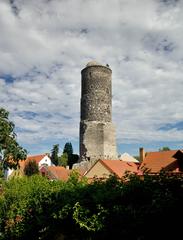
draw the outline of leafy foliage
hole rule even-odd
[[[72,154],[68,159],[68,164],[70,169],[72,169],[73,164],[77,163],[79,159],[79,155],[75,154]]]
[[[171,150],[169,147],[165,146],[159,149],[160,152],[164,151],[168,151]]]
[[[31,160],[27,162],[24,169],[24,174],[27,176],[31,176],[35,174],[38,174],[39,172],[38,164],[37,164],[35,160]]]
[[[26,158],[26,154],[27,154],[26,150],[21,147],[17,142],[16,139],[16,135],[14,131],[14,123],[9,120],[9,112],[2,108],[0,108],[0,154],[2,158],[1,164],[0,168],[3,169],[12,168],[16,168],[18,165],[19,160],[22,160]]]
[[[74,172],[67,182],[57,181],[50,181],[43,177],[36,175],[28,178],[24,177],[20,179],[12,179],[5,182],[1,182],[0,205],[0,239],[18,240],[31,239],[51,239],[55,240],[62,239],[85,240],[114,239],[116,235],[120,239],[134,240],[151,239],[176,239],[178,233],[181,228],[181,217],[183,212],[183,208],[182,204],[183,200],[183,178],[178,175],[170,175],[162,172],[159,176],[154,176],[146,174],[143,179],[137,176],[129,175],[126,182],[121,182],[113,176],[104,182],[100,181],[95,181],[88,185],[85,180],[80,178],[77,172]]]
[[[61,166],[66,167],[68,164],[68,155],[65,151],[65,153],[63,153],[60,157],[58,161],[58,165]]]
[[[69,156],[73,154],[73,148],[71,143],[69,142],[67,142],[64,147],[63,152],[63,153],[67,153],[68,155]]]
[[[79,156],[77,154],[73,154],[73,148],[71,143],[69,142],[67,142],[64,147],[63,154],[66,153],[67,153],[68,157],[68,164],[70,169],[72,169],[72,166],[73,164],[78,162]]]
[[[57,166],[59,161],[59,155],[58,157],[59,149],[59,144],[55,144],[57,145],[53,145],[53,149],[51,151],[51,160],[54,165]]]

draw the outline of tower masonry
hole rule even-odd
[[[112,77],[112,70],[108,66],[104,66],[96,62],[92,61],[87,64],[85,68],[81,72],[81,110],[80,133],[80,160],[89,160],[94,161],[100,159],[116,159],[117,155],[116,149],[116,145],[115,128],[112,122],[112,89],[111,85]]]

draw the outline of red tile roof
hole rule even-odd
[[[151,171],[149,172],[156,173],[163,169],[167,169],[165,168],[172,164],[176,161],[176,158],[173,156],[180,150],[169,150],[171,151],[167,151],[151,152],[147,152],[145,156],[145,158],[140,167],[140,169],[146,168]]]
[[[45,172],[46,170],[46,172],[49,176],[51,179],[55,179],[67,181],[69,177],[70,173],[70,170],[65,168],[61,166],[42,166],[40,169],[41,172]]]
[[[36,155],[28,156],[26,160],[24,161],[32,161],[32,160],[36,161],[37,165],[47,154],[39,154],[41,155]]]
[[[100,160],[100,161],[110,172],[114,174],[118,177],[120,178],[124,176],[127,171],[131,172],[132,173],[138,173],[138,167],[136,163],[132,162],[128,162],[120,160]]]
[[[20,160],[19,163],[20,169],[24,169],[25,166],[28,161],[30,161],[35,160],[37,164],[48,154],[41,154],[39,155],[35,155],[27,156],[26,160]]]

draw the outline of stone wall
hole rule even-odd
[[[96,121],[110,122],[111,120],[111,71],[108,67],[102,66],[90,66],[83,69],[82,74],[82,83],[81,110],[81,120]]]
[[[84,160],[86,159],[91,161],[101,159],[116,159],[117,155],[116,150],[116,142],[115,129],[113,124],[109,122],[108,123],[93,121],[82,121],[80,127],[80,134],[81,138],[80,145],[80,154]]]
[[[81,72],[82,78],[81,101],[81,110],[80,133],[80,161],[89,160],[91,163],[99,159],[116,159],[117,154],[116,149],[116,141],[115,130],[114,126],[111,121],[112,115],[112,88],[111,84],[112,78],[112,73],[111,69],[107,66],[100,65],[94,62],[90,62]]]

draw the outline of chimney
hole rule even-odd
[[[140,149],[139,147],[139,152],[140,162],[143,162],[145,157],[145,152],[143,147],[141,147]]]

